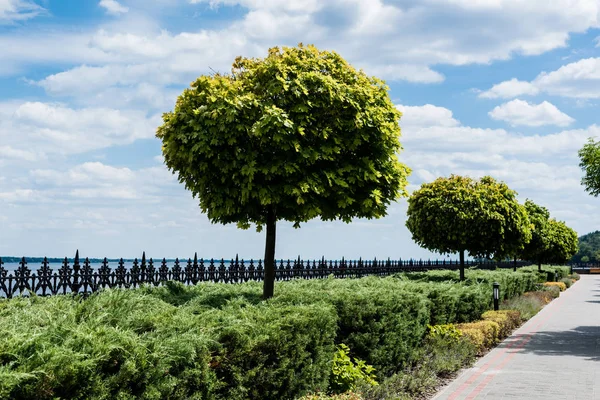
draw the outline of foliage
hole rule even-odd
[[[542,263],[562,264],[570,260],[577,251],[578,247],[578,240],[576,232],[570,228],[563,222],[554,219],[550,219],[550,215],[547,209],[527,200],[525,204],[526,209],[533,227],[531,241],[525,245],[522,251],[518,253],[520,258],[529,260],[537,263],[541,267]]]
[[[555,264],[563,264],[570,260],[577,251],[578,247],[578,238],[576,232],[567,226],[564,222],[552,219],[548,221],[549,243],[545,249],[541,258],[543,261]]]
[[[364,400],[364,398],[359,394],[351,392],[340,394],[335,394],[329,395],[324,393],[312,394],[302,397],[297,400]]]
[[[500,258],[514,254],[522,249],[531,238],[530,223],[524,207],[518,203],[515,192],[509,189],[507,185],[490,177],[484,177],[479,180],[453,175],[448,178],[439,178],[431,183],[425,183],[409,197],[408,218],[406,224],[415,242],[424,248],[441,253],[468,252],[471,257]]]
[[[458,324],[457,327],[465,337],[467,337],[480,352],[482,352],[494,346],[499,341],[500,335],[500,326],[497,322],[488,320],[479,321],[468,323]]]
[[[559,281],[565,284],[566,288],[570,288],[572,285],[574,281],[572,279],[568,278],[563,278]]]
[[[146,286],[137,290],[104,290],[84,300],[67,296],[20,298],[0,302],[0,398],[23,399],[82,398],[96,399],[115,398],[232,400],[293,398],[328,389],[330,381],[335,345],[343,343],[351,347],[353,356],[374,367],[379,381],[397,372],[417,371],[413,378],[403,378],[406,385],[418,385],[433,375],[434,381],[460,363],[470,350],[461,350],[459,345],[447,345],[452,329],[447,328],[444,334],[427,335],[428,327],[438,320],[447,323],[477,320],[491,305],[491,282],[500,279],[507,271],[473,271],[468,281],[458,284],[455,271],[445,282],[434,281],[444,275],[437,271],[421,275],[421,280],[409,280],[403,276],[382,278],[303,280],[281,282],[281,292],[269,301],[261,301],[261,283],[251,282],[237,285],[208,283],[193,286],[171,283],[163,287]],[[511,271],[515,282],[533,282],[536,274]],[[414,367],[423,359],[429,360],[426,367]],[[512,292],[517,293],[523,285],[515,283]],[[434,355],[425,357],[425,349]]]
[[[448,322],[456,321],[461,322],[468,322],[479,318],[479,316],[489,308],[490,303],[488,303],[494,282],[500,283],[500,297],[503,299],[511,298],[523,294],[524,292],[534,290],[536,282],[539,282],[537,270],[529,268],[523,268],[515,272],[508,270],[499,270],[491,271],[474,269],[470,271],[469,275],[463,284],[481,291],[482,295],[486,296],[486,302],[484,308],[476,315],[466,320],[462,321],[453,315]],[[413,281],[446,283],[459,281],[459,275],[457,271],[431,271],[424,273],[415,273],[399,274],[405,279]],[[447,299],[458,286],[453,285],[447,289],[441,286],[432,286],[432,289],[446,289],[448,293],[441,293],[439,296],[443,299],[440,303],[452,304]],[[473,299],[465,299],[462,300],[471,303]],[[437,305],[443,310],[444,304]],[[475,309],[479,309],[475,305],[471,305]],[[562,269],[557,267],[557,269],[562,271]]]
[[[522,295],[505,301],[500,304],[501,311],[506,310],[514,310],[519,312],[522,321],[526,321],[536,315],[552,298],[547,292],[537,292],[545,294],[541,295],[531,295],[535,292],[529,292]]]
[[[410,170],[398,160],[400,130],[398,122],[401,115],[391,100],[384,82],[352,67],[337,53],[301,45],[297,47],[271,48],[266,58],[236,58],[230,74],[217,74],[200,77],[178,97],[174,111],[163,114],[163,125],[158,128],[157,137],[163,141],[162,150],[165,162],[199,201],[200,207],[214,223],[237,223],[240,228],[248,228],[253,223],[260,229],[267,225],[265,297],[270,297],[266,286],[272,286],[272,261],[275,249],[275,225],[278,220],[291,221],[296,226],[314,218],[350,222],[352,218],[377,218],[385,216],[388,204],[407,193],[405,188]]]
[[[22,399],[83,398],[90,399],[113,398],[178,399],[275,399],[292,397],[320,387],[327,387],[336,323],[334,310],[325,304],[276,306],[268,304],[254,306],[234,300],[221,309],[201,309],[192,304],[176,307],[138,291],[118,291],[106,290],[82,302],[67,296],[11,300],[0,312],[0,335],[4,338],[0,343],[0,398]]]
[[[428,331],[428,336],[433,339],[438,339],[448,341],[457,341],[461,339],[462,333],[456,328],[454,324],[445,324],[443,325],[428,325],[429,333]]]
[[[521,319],[520,312],[515,310],[501,310],[497,311],[488,311],[481,316],[482,320],[497,322],[500,328],[499,333],[499,337],[502,338],[509,336],[513,329],[517,328],[521,324]]]
[[[421,398],[433,394],[442,381],[473,361],[477,350],[468,339],[462,337],[448,340],[442,337],[428,335],[419,350],[418,361],[413,365],[386,379],[375,387],[359,388],[363,398],[368,400],[385,399],[408,399]]]
[[[580,279],[580,275],[579,274],[574,272],[574,273],[568,275],[567,277],[572,280],[575,281],[579,280]]]
[[[581,183],[587,192],[596,197],[600,194],[600,142],[594,141],[594,138],[589,138],[587,143],[580,149],[578,153],[580,160],[580,167],[584,173]]]
[[[571,262],[600,262],[600,231],[594,231],[579,237],[578,244],[578,250],[576,254],[572,257]]]
[[[274,297],[273,302],[284,304],[309,304],[324,301],[332,305],[336,310],[338,321],[338,331],[336,343],[344,343],[352,349],[354,355],[375,367],[378,377],[388,375],[398,370],[404,362],[412,358],[414,350],[418,346],[426,332],[426,327],[430,320],[430,307],[426,297],[415,291],[407,283],[390,278],[369,277],[360,279],[332,279],[291,282],[281,286],[281,293]]]
[[[350,349],[343,343],[338,345],[336,353],[334,354],[332,366],[332,376],[330,382],[330,388],[335,393],[342,393],[354,390],[359,383],[362,383],[373,386],[377,385],[374,373],[374,369],[371,365],[367,365],[364,361],[356,358],[352,360],[349,355]]]
[[[561,292],[566,290],[567,288],[566,284],[563,282],[547,282],[543,284],[545,285],[543,286],[552,287],[557,287],[559,288]]]
[[[525,244],[524,248],[519,254],[520,258],[537,262],[543,262],[542,258],[544,250],[549,246],[548,227],[548,222],[550,218],[550,214],[547,208],[538,205],[530,200],[526,200],[524,206],[528,215],[530,223],[532,224],[532,237],[529,243]]]

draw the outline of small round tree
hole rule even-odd
[[[578,153],[580,160],[579,166],[583,169],[584,175],[581,182],[587,192],[596,197],[600,194],[600,142],[593,141],[593,138],[589,138],[588,142],[580,149]]]
[[[563,222],[550,219],[550,212],[544,207],[540,206],[529,200],[525,202],[526,210],[532,225],[532,238],[530,242],[526,244],[520,253],[521,258],[537,263],[540,272],[542,263],[553,263],[555,264],[564,263],[571,259],[578,249],[578,240],[577,233]]]
[[[530,221],[532,225],[532,237],[529,243],[525,244],[524,248],[520,252],[520,258],[538,263],[538,267],[541,271],[541,265],[543,261],[544,254],[549,245],[549,239],[548,229],[550,217],[549,211],[544,207],[538,205],[527,199],[524,205]]]
[[[292,48],[271,48],[266,59],[237,57],[230,74],[216,74],[199,78],[179,96],[174,111],[163,115],[163,125],[158,128],[157,135],[162,141],[165,162],[199,201],[200,207],[213,223],[236,223],[242,229],[256,223],[257,230],[266,229],[264,298],[272,297],[274,290],[276,222],[282,220],[293,222],[294,226],[317,217],[323,220],[339,220],[350,222],[352,218],[378,218],[386,215],[388,204],[406,193],[407,177],[411,171],[398,160],[400,130],[398,122],[401,115],[389,98],[388,87],[380,80],[355,69],[335,52],[319,50],[313,46],[300,46]]]
[[[408,218],[406,224],[417,244],[429,250],[441,253],[460,253],[460,279],[464,281],[464,255],[466,251],[471,257],[500,258],[516,254],[531,238],[530,224],[524,207],[518,203],[515,193],[505,184],[487,176],[477,180],[466,177],[453,175],[448,178],[439,178],[431,183],[425,183],[409,197]]]
[[[563,264],[569,261],[578,250],[578,238],[577,233],[563,222],[551,218],[548,222],[547,232],[548,240],[547,245],[542,254],[541,258],[542,262],[554,264]]]

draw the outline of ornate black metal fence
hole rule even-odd
[[[117,268],[111,268],[107,259],[103,260],[98,268],[94,268],[88,258],[80,262],[78,251],[72,263],[65,257],[59,269],[52,269],[47,258],[42,261],[40,267],[34,271],[28,265],[27,260],[23,257],[14,271],[8,271],[0,257],[0,297],[29,296],[33,294],[43,296],[72,293],[86,296],[103,288],[135,288],[144,284],[161,285],[168,281],[175,281],[193,285],[202,282],[240,283],[250,281],[262,281],[264,277],[263,261],[246,261],[235,258],[230,261],[198,259],[196,254],[193,259],[181,261],[177,258],[170,267],[166,259],[156,263],[151,257],[147,262],[145,252],[140,261],[136,258],[128,269],[123,259],[117,262]],[[458,261],[448,260],[375,260],[370,261],[354,260],[326,261],[325,259],[308,261],[299,259],[276,262],[275,279],[279,281],[295,279],[313,279],[331,276],[342,278],[355,278],[371,275],[385,276],[400,272],[423,271],[434,269],[457,269],[459,265]],[[496,267],[514,267],[514,263],[506,263],[465,261],[465,265],[486,268]],[[517,266],[526,265],[522,261]]]

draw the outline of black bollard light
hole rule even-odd
[[[494,307],[494,311],[498,311],[499,309],[499,283],[495,282],[493,284],[493,295]]]

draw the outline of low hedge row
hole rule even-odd
[[[501,310],[499,311],[489,311],[483,314],[481,320],[469,323],[457,324],[456,328],[471,341],[480,353],[496,345],[501,340],[507,337],[514,329],[520,325],[521,321],[521,317],[519,311],[509,310]]]
[[[470,269],[466,274],[466,280],[461,284],[469,286],[475,286],[489,292],[494,282],[500,283],[500,295],[501,299],[509,299],[535,289],[535,284],[539,281],[539,277],[536,273],[532,273],[530,269],[522,269],[517,272],[510,270],[498,270],[490,271],[484,270]],[[433,283],[431,282],[459,282],[459,271],[441,270],[443,271],[431,271],[419,273],[414,273],[398,274],[401,278],[412,281]]]
[[[276,305],[267,303],[251,306],[242,301],[232,301],[220,309],[200,309],[191,305],[176,307],[139,291],[104,291],[82,302],[61,296],[51,298],[15,299],[0,311],[0,336],[4,338],[0,343],[0,398],[21,399],[167,399],[276,399],[293,398],[299,393],[327,387],[337,325],[336,311],[328,304],[300,305]]]
[[[131,399],[291,399],[306,393],[327,389],[331,371],[331,361],[336,345],[343,343],[350,347],[352,355],[375,367],[379,377],[391,375],[413,360],[429,325],[477,320],[491,305],[491,282],[501,279],[508,288],[506,293],[516,293],[529,284],[528,274],[514,272],[511,277],[480,271],[465,283],[412,280],[404,276],[382,278],[303,280],[277,283],[276,297],[264,303],[261,299],[262,283],[181,285],[169,284],[163,287],[147,287],[137,290],[106,290],[83,300],[67,296],[0,301],[0,398]]]

